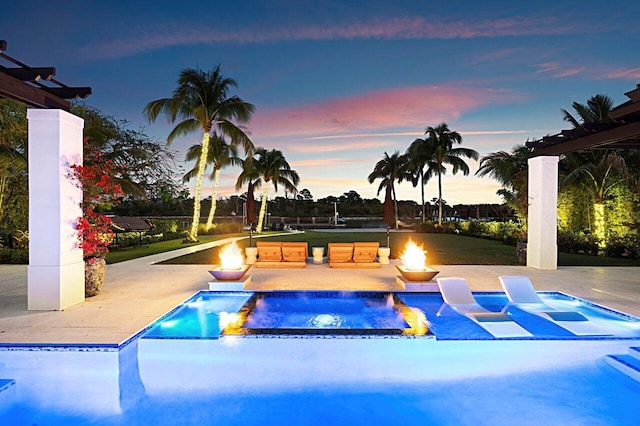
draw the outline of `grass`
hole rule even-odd
[[[515,247],[496,241],[450,234],[398,233],[390,233],[391,258],[395,258],[399,256],[402,249],[410,238],[428,250],[427,257],[429,264],[466,265],[470,264],[481,265],[517,265]],[[302,234],[293,234],[269,237],[272,241],[303,241],[309,243],[309,248],[322,246],[326,249],[328,242],[378,241],[381,246],[387,246],[386,232],[343,232],[339,233],[315,231],[308,231]],[[639,266],[634,260],[560,253],[559,258],[559,266]],[[175,258],[164,262],[168,264],[207,264],[216,263],[218,258],[218,248],[214,248]],[[249,245],[249,240],[240,240],[237,245],[244,247]]]
[[[106,259],[108,264],[116,263],[124,261],[151,255],[175,250],[191,246],[202,244],[221,239],[235,237],[245,236],[247,233],[239,233],[235,234],[213,235],[203,235],[199,236],[199,242],[195,243],[183,243],[183,238],[158,242],[146,245],[112,250],[107,254]]]

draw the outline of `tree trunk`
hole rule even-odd
[[[217,205],[217,198],[219,187],[221,170],[216,168],[214,175],[214,185],[212,197],[212,201],[210,211],[207,219],[206,226],[207,230],[211,229]]]
[[[605,245],[606,231],[605,208],[604,203],[593,203],[594,213],[594,235],[599,239],[598,244],[602,249]]]
[[[267,188],[268,184],[266,181],[263,190],[261,206],[256,230],[257,234],[262,232],[262,227],[265,214],[266,210],[267,194]]]
[[[424,172],[422,169],[420,172],[421,193],[422,209],[422,223],[425,223],[426,219],[425,218],[426,211],[425,213],[425,207],[424,188],[425,184],[424,179]]]
[[[206,166],[209,147],[209,141],[210,137],[209,133],[205,131],[203,135],[201,150],[201,153],[198,162],[197,169],[196,184],[194,192],[194,210],[191,227],[188,235],[185,240],[188,242],[197,242],[198,228],[200,220],[201,202],[201,189]]]
[[[395,228],[397,231],[398,227],[398,209],[396,195],[394,186],[392,186],[392,190],[394,203],[395,211]]]
[[[438,218],[438,223],[440,227],[442,224],[442,191],[441,178],[441,174],[438,174],[438,183],[439,197],[438,201],[439,205]]]

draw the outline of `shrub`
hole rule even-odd
[[[588,231],[575,232],[567,231],[558,231],[558,250],[563,252],[594,255],[598,254],[599,247],[598,243],[599,241],[597,237]]]
[[[147,234],[151,235],[160,234],[180,234],[180,228],[179,224],[177,220],[163,219],[153,219],[154,228]]]
[[[11,248],[0,247],[0,264],[28,264],[29,260],[29,254],[28,250],[10,249]]]
[[[638,240],[634,235],[627,235],[622,237],[618,236],[610,236],[607,240],[604,250],[605,256],[616,257],[638,258],[640,254],[640,248]]]
[[[204,235],[217,235],[224,234],[237,233],[242,232],[243,228],[243,224],[238,222],[222,222],[220,223],[213,224],[212,228],[208,230],[205,229],[205,225],[201,224],[199,230],[199,234]]]

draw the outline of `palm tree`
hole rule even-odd
[[[220,136],[215,131],[209,141],[210,146],[208,152],[207,164],[213,164],[213,170],[211,174],[211,178],[214,182],[211,207],[208,216],[205,228],[208,231],[212,226],[217,204],[217,200],[220,181],[221,169],[231,165],[241,165],[241,161],[237,154],[237,148],[229,144]],[[193,145],[188,150],[186,156],[187,161],[199,160],[202,149],[201,145]],[[187,182],[196,176],[197,168],[195,167],[184,175],[183,181]]]
[[[490,153],[481,158],[479,168],[475,174],[478,176],[488,176],[495,179],[504,187],[498,191],[499,195],[503,196],[508,205],[515,210],[520,218],[526,218],[528,206],[527,198],[528,168],[528,160],[531,156],[531,150],[524,145],[518,145],[513,148],[513,153],[502,151]]]
[[[627,168],[624,158],[620,152],[604,150],[598,151],[591,150],[574,152],[564,155],[560,163],[561,171],[564,171],[561,185],[578,185],[587,191],[593,203],[594,215],[594,233],[599,239],[602,246],[605,242],[607,223],[605,219],[605,208],[604,203],[606,196],[612,192],[613,188],[627,179]],[[609,113],[613,107],[613,100],[608,95],[598,94],[588,99],[586,104],[581,104],[573,101],[572,107],[578,116],[577,118],[566,110],[562,108],[563,119],[572,124],[576,128],[592,123],[610,122]]]
[[[408,149],[406,154],[409,160],[408,168],[412,175],[411,181],[414,187],[419,183],[421,184],[422,223],[426,220],[424,188],[428,181],[425,175],[425,168],[428,160],[431,156],[431,150],[432,146],[424,139],[416,138],[411,144]]]
[[[282,152],[276,149],[268,150],[264,148],[257,148],[255,157],[252,160],[246,159],[243,165],[243,170],[236,184],[237,189],[247,182],[257,188],[264,184],[261,204],[256,231],[260,233],[262,229],[267,202],[267,190],[271,182],[276,192],[278,191],[278,185],[283,186],[286,191],[293,194],[297,193],[297,186],[299,182],[299,176],[297,172],[291,169]]]
[[[206,72],[198,69],[183,69],[178,78],[178,86],[174,91],[172,97],[159,99],[146,104],[144,111],[150,122],[154,122],[161,113],[167,116],[171,124],[180,120],[167,137],[167,145],[178,137],[199,130],[203,131],[201,146],[201,151],[197,165],[196,182],[194,194],[194,209],[193,218],[189,234],[184,241],[191,242],[197,241],[198,228],[200,216],[201,188],[207,162],[210,134],[213,129],[218,135],[230,137],[232,145],[236,146],[241,145],[245,152],[250,155],[254,149],[254,145],[238,124],[233,122],[244,123],[248,122],[254,110],[254,106],[244,101],[237,96],[228,97],[230,88],[237,87],[236,80],[222,76],[219,65],[214,70]]]
[[[587,100],[587,104],[582,104],[577,102],[573,102],[572,107],[579,118],[574,117],[570,112],[565,109],[561,110],[563,114],[563,120],[572,124],[576,128],[586,123],[593,123],[610,121],[609,117],[609,113],[613,107],[613,100],[608,96],[603,94],[599,94],[593,96]]]
[[[408,168],[408,155],[402,155],[396,150],[390,157],[386,151],[381,160],[377,162],[373,170],[369,175],[367,179],[370,184],[377,179],[381,179],[377,193],[378,195],[384,188],[387,194],[391,193],[393,199],[395,210],[395,218],[396,230],[398,226],[398,209],[395,188],[395,182],[401,182],[404,180],[411,180],[412,175]]]
[[[442,226],[442,175],[446,173],[446,166],[447,164],[452,166],[452,173],[455,175],[458,171],[462,171],[465,176],[469,174],[469,166],[459,157],[465,157],[477,160],[479,155],[477,151],[467,148],[454,148],[454,144],[462,144],[462,136],[458,133],[449,129],[446,123],[442,123],[434,128],[430,126],[425,130],[426,142],[430,147],[428,151],[430,154],[426,162],[427,169],[424,174],[427,181],[436,174],[438,177],[438,205],[439,203],[438,225]]]

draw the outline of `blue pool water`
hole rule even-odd
[[[529,339],[495,339],[464,316],[446,310],[439,295],[413,293],[388,295],[367,293],[344,295],[322,293],[318,305],[299,292],[254,293],[199,293],[157,321],[140,335],[117,350],[86,347],[17,348],[0,346],[0,425],[190,425],[213,424],[236,425],[369,425],[376,424],[491,425],[637,425],[637,402],[640,397],[640,383],[606,365],[606,356],[628,354],[630,347],[640,347],[638,319],[558,293],[542,293],[545,302],[557,309],[578,311],[599,324],[608,324],[611,335],[605,338],[587,338],[564,335],[522,312],[509,313],[537,336]],[[314,333],[277,334],[277,325],[292,331],[297,323],[262,324],[270,334],[222,334],[223,323],[239,313],[249,318],[261,308],[271,313],[287,309],[314,318],[322,315],[349,316],[351,310],[388,312],[394,320],[399,312],[422,311],[432,333],[421,339],[359,334],[373,325],[365,321],[338,328],[331,321],[312,325],[328,331],[354,330],[350,339],[338,332],[318,338]],[[486,309],[501,311],[507,302],[501,293],[475,293],[476,298]],[[391,325],[404,329],[402,320]]]
[[[244,316],[242,328],[230,334],[274,335],[279,334],[317,335],[336,334],[385,334],[389,335],[420,334],[412,332],[406,318],[406,311],[420,313],[429,329],[427,335],[442,340],[492,340],[497,339],[476,323],[445,305],[440,293],[399,293],[395,295],[382,292],[323,292],[277,291],[261,293],[200,292],[173,312],[159,320],[144,334],[142,338],[218,338],[222,333],[220,325],[221,318],[238,313]],[[593,336],[577,336],[548,320],[509,305],[504,293],[494,292],[474,293],[478,302],[488,310],[498,312],[505,311],[509,316],[533,335],[522,339],[556,339],[560,340],[618,338],[640,338],[640,319],[610,310],[570,296],[555,292],[541,293],[541,297],[549,306],[562,311],[579,312],[603,330],[603,335]]]

